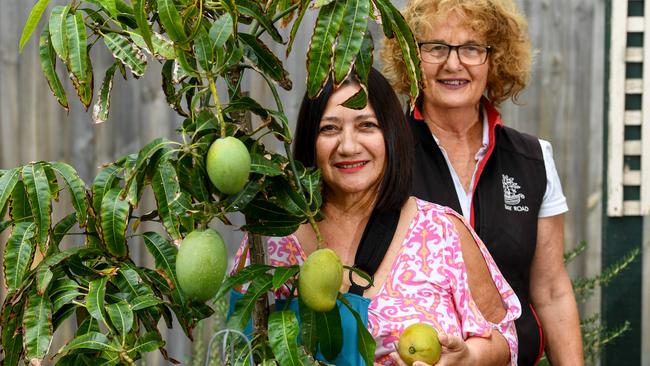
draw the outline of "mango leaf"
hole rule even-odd
[[[62,162],[49,162],[51,168],[59,174],[64,179],[72,200],[72,204],[75,209],[78,222],[81,227],[85,227],[87,220],[87,216],[88,204],[86,200],[86,185],[75,170],[74,168],[67,164]]]
[[[50,37],[48,28],[44,27],[39,40],[39,59],[41,68],[50,88],[60,105],[67,111],[69,107],[66,94],[62,84],[56,72],[56,59],[54,54],[54,50],[50,41]]]
[[[342,23],[340,27],[340,33],[336,45],[334,67],[334,78],[336,85],[340,85],[345,79],[352,69],[354,61],[359,53],[367,28],[370,5],[370,0],[348,0]]]
[[[52,313],[51,304],[48,297],[42,296],[35,292],[30,293],[27,301],[23,318],[23,323],[25,339],[24,344],[26,353],[25,355],[28,360],[42,360],[48,352],[52,340],[53,330],[53,326],[51,322]]]
[[[236,273],[232,275],[225,278],[218,292],[214,298],[219,299],[229,293],[231,289],[235,287],[251,281],[256,278],[264,274],[273,268],[272,266],[268,265],[256,264],[246,266]]]
[[[251,151],[251,172],[265,175],[271,177],[282,175],[284,168],[288,163],[285,158],[276,154],[272,154],[264,152]]]
[[[313,354],[316,352],[318,343],[318,333],[316,316],[316,312],[307,306],[298,298],[299,304],[300,326],[300,342],[307,350]]]
[[[112,88],[113,84],[113,80],[114,74],[118,63],[115,63],[107,69],[104,79],[101,86],[99,95],[94,107],[92,117],[95,124],[104,123],[108,118],[110,103],[110,95]]]
[[[122,263],[119,271],[118,272],[118,276],[114,277],[113,282],[120,290],[122,292],[130,294],[130,297],[135,298],[135,299],[131,300],[130,304],[133,310],[138,310],[133,308],[137,303],[136,299],[140,296],[153,295],[153,291],[151,289],[142,279],[138,273],[131,264],[126,263]]]
[[[243,33],[239,33],[239,39],[244,50],[244,55],[250,62],[253,68],[275,80],[280,86],[286,90],[290,90],[292,88],[291,81],[288,77],[288,72],[283,68],[282,63],[277,57],[269,48],[253,35]]]
[[[307,55],[307,90],[309,98],[314,98],[318,96],[328,79],[332,58],[334,42],[341,26],[344,12],[347,1],[335,1],[322,7],[319,13],[312,37]]]
[[[43,296],[53,277],[53,273],[52,268],[58,265],[63,261],[73,256],[93,253],[100,254],[100,252],[92,249],[81,247],[72,247],[56,254],[48,256],[38,265],[37,273],[36,277],[37,281],[37,292]]]
[[[77,308],[79,308],[78,304],[71,303],[67,303],[60,306],[62,307],[52,314],[52,322],[53,330],[55,331],[68,319],[75,313]]]
[[[32,214],[32,210],[30,205],[28,196],[23,181],[17,181],[11,193],[11,209],[9,212],[11,218],[14,224],[21,222],[28,221],[32,222],[34,219]]]
[[[263,119],[268,118],[268,114],[267,110],[263,107],[255,100],[249,97],[245,96],[241,96],[230,100],[223,110],[224,113],[233,113],[245,111],[249,111],[259,116]]]
[[[373,63],[374,44],[371,33],[367,31],[364,37],[359,53],[356,57],[355,64],[354,62],[355,71],[359,79],[362,84],[367,86],[368,82],[368,76]]]
[[[266,183],[263,178],[260,180],[252,180],[248,181],[242,190],[236,194],[228,197],[228,198],[224,203],[224,212],[231,212],[240,211],[244,209],[256,196],[260,192],[266,187]]]
[[[87,111],[92,101],[94,89],[94,75],[92,67],[91,60],[89,53],[89,48],[86,57],[87,67],[86,80],[80,84],[73,80],[73,86],[76,91],[80,101],[84,107],[86,111]]]
[[[147,232],[142,235],[146,246],[149,251],[154,257],[156,269],[162,270],[173,287],[171,290],[171,296],[175,303],[184,305],[187,301],[184,295],[179,289],[178,281],[176,277],[176,269],[175,265],[176,257],[178,251],[177,247],[165,239],[159,234],[155,232]]]
[[[134,316],[132,311],[128,303],[124,300],[113,304],[106,305],[106,310],[112,323],[115,327],[118,333],[122,335],[122,342],[125,343],[127,333],[131,330],[133,326]]]
[[[294,233],[302,223],[306,221],[306,218],[297,217],[290,215],[284,210],[268,202],[264,199],[257,199],[249,203],[244,210],[247,220],[247,224],[242,227],[243,230],[262,235],[275,236],[285,236]]]
[[[136,21],[138,26],[138,30],[141,36],[149,49],[153,52],[155,49],[152,40],[152,34],[148,20],[148,15],[146,9],[147,0],[133,0],[133,8]]]
[[[49,19],[48,28],[52,47],[61,60],[68,60],[68,51],[66,39],[66,18],[70,8],[69,4],[68,6],[57,5],[52,8]]]
[[[2,342],[2,349],[4,354],[3,365],[6,366],[16,366],[22,357],[23,353],[23,333],[22,324],[24,299],[22,301],[14,305],[7,303],[4,306],[2,316],[2,321],[3,325],[1,330]]]
[[[268,324],[268,336],[271,347],[276,358],[281,365],[288,365],[303,366],[298,356],[299,351],[297,342],[298,330],[298,322],[294,313],[290,310],[273,312],[269,315]]]
[[[143,76],[146,69],[147,61],[145,56],[141,49],[134,44],[126,37],[117,33],[105,33],[103,37],[107,48],[111,51],[115,58],[119,60],[128,67],[137,78]]]
[[[154,56],[159,60],[171,60],[175,59],[175,55],[173,45],[170,40],[155,32],[153,32],[152,41],[152,48],[148,45],[146,43],[143,37],[139,34],[132,32],[130,36],[133,42],[139,47],[145,50]]]
[[[61,349],[57,354],[64,354],[70,351],[78,349],[87,349],[101,351],[119,351],[116,347],[112,345],[110,341],[104,334],[96,332],[90,332],[75,338],[63,347]]]
[[[184,29],[181,16],[176,8],[173,0],[157,0],[159,19],[163,27],[173,42],[182,44],[187,42],[187,36]]]
[[[202,27],[200,26],[194,39],[194,51],[198,63],[204,71],[209,72],[211,71],[211,68],[214,57],[212,43],[207,31]]]
[[[373,365],[376,346],[375,340],[366,327],[359,315],[352,307],[348,300],[344,297],[340,295],[339,299],[350,311],[354,317],[357,324],[357,349],[361,354],[367,366]]]
[[[19,44],[19,49],[21,52],[24,46],[31,36],[40,20],[49,3],[49,0],[40,0],[33,6],[22,33]]]
[[[240,14],[246,16],[251,17],[257,21],[261,25],[263,29],[267,31],[273,40],[278,43],[284,43],[282,37],[278,31],[273,24],[270,18],[267,14],[264,14],[258,2],[247,0],[236,0],[237,8]]]
[[[89,313],[92,317],[110,328],[105,315],[105,300],[106,286],[108,281],[108,277],[101,277],[101,278],[91,281],[90,280],[88,292],[86,296],[86,307]]]
[[[124,257],[128,255],[128,248],[126,240],[126,233],[130,210],[130,206],[127,200],[119,198],[121,189],[118,187],[112,189],[103,197],[101,207],[101,224],[103,241],[109,253],[116,257]]]
[[[141,354],[151,352],[159,348],[164,347],[165,342],[162,338],[159,333],[155,332],[148,332],[142,336],[137,339],[135,346],[130,352],[135,352]]]
[[[212,43],[212,48],[217,49],[222,48],[233,33],[233,23],[232,18],[229,13],[224,13],[213,23],[209,31],[209,36]]]
[[[167,139],[163,137],[155,139],[143,147],[140,151],[134,168],[130,175],[126,179],[124,189],[127,193],[130,185],[144,167],[147,162],[155,153],[169,145],[173,143]]]
[[[264,273],[253,279],[245,294],[236,302],[234,311],[231,315],[231,317],[228,322],[228,326],[243,330],[250,320],[252,311],[258,298],[261,296],[265,296],[267,291],[272,287],[272,276],[268,274]]]
[[[75,213],[70,213],[58,222],[54,227],[52,231],[51,238],[50,246],[58,247],[58,246],[63,238],[67,233],[77,222],[77,218]]]
[[[336,0],[315,0],[313,3],[313,8],[317,9],[327,5],[331,3]]]
[[[117,19],[119,12],[117,7],[116,0],[99,0],[98,2],[101,6],[113,19]]]
[[[300,267],[297,265],[286,267],[277,267],[274,272],[273,279],[273,290],[276,290],[283,286],[288,280],[296,275],[300,271]]]
[[[83,85],[87,80],[88,67],[86,37],[86,31],[81,11],[74,14],[69,14],[66,18],[66,40],[67,48],[69,51],[69,56],[66,62],[71,73],[72,80],[77,85]]]
[[[116,165],[112,164],[103,168],[96,176],[91,188],[92,196],[92,204],[94,212],[98,215],[101,211],[101,204],[104,196],[113,188],[117,186],[118,175],[121,170],[121,168]]]
[[[59,187],[56,175],[52,169],[49,164],[46,163],[42,165],[48,181],[49,188],[51,195],[52,199],[58,202],[59,198]]]
[[[9,227],[13,225],[13,223],[11,220],[7,220],[5,221],[0,221],[0,234]],[[5,216],[3,215],[2,215],[3,217]]]
[[[15,225],[5,247],[3,266],[4,266],[4,277],[9,290],[15,290],[21,287],[25,275],[30,268],[34,257],[35,249],[35,244],[31,240],[35,234],[36,224],[28,222],[22,222]]]
[[[144,309],[161,304],[163,301],[156,297],[150,294],[142,295],[135,298],[129,301],[129,305],[132,311],[136,311]]]
[[[191,205],[187,197],[180,189],[179,179],[175,169],[168,160],[162,160],[158,165],[153,177],[151,184],[157,204],[159,216],[172,239],[177,240],[181,240],[180,227],[180,220],[187,210],[191,210]]]
[[[231,16],[233,23],[233,31],[236,36],[237,25],[239,21],[239,12],[237,8],[236,0],[223,0],[219,2],[221,3],[221,5],[225,8],[226,12]]]
[[[309,206],[305,199],[304,195],[299,194],[293,187],[282,180],[278,180],[273,183],[272,187],[271,196],[267,198],[269,202],[285,210],[294,216],[304,218],[310,211]]]
[[[28,194],[30,205],[32,209],[32,214],[38,229],[36,238],[42,253],[46,253],[48,245],[49,233],[51,227],[51,213],[52,209],[51,202],[51,194],[48,179],[42,163],[31,163],[23,167],[23,181]]]
[[[80,292],[79,286],[75,284],[75,288],[66,288],[68,289],[58,291],[50,296],[51,301],[52,303],[53,311],[57,312],[61,309],[66,305],[70,305],[73,300],[83,297],[83,293]]]
[[[410,91],[411,101],[413,102],[417,97],[422,85],[422,80],[420,62],[417,43],[406,21],[398,9],[395,8],[390,1],[380,0],[375,0],[375,3],[380,11],[382,16],[382,22],[389,24],[401,48],[408,76],[411,82]]]
[[[359,110],[364,109],[367,104],[367,98],[368,98],[365,85],[361,85],[363,86],[353,95],[345,101],[342,105],[347,108]]]
[[[1,176],[0,177],[0,212],[4,210],[6,204],[19,179],[20,168],[13,168]],[[4,218],[3,214],[0,218]]]
[[[75,333],[75,337],[78,337],[85,334],[92,332],[100,332],[100,328],[98,323],[94,318],[90,317],[86,317],[78,327]]]
[[[128,202],[135,208],[137,207],[140,200],[144,191],[145,185],[145,180],[147,173],[147,169],[141,169],[137,174],[136,172],[135,178],[130,185],[126,195]],[[126,160],[124,164],[124,175],[128,177],[133,173],[137,162],[137,154],[131,154],[125,157]]]
[[[319,348],[320,351],[327,360],[334,360],[341,350],[343,343],[343,336],[341,324],[341,319],[338,306],[327,312],[316,312],[316,321],[318,334]]]
[[[300,5],[297,18],[294,22],[290,31],[289,42],[288,40],[287,48],[285,53],[285,57],[288,57],[292,49],[294,41],[295,41],[295,37],[305,15],[308,8],[309,8],[309,4],[310,0],[300,0]]]

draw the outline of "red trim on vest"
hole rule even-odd
[[[471,192],[475,192],[483,170],[493,151],[495,146],[495,132],[496,126],[502,126],[503,124],[499,111],[495,108],[487,98],[483,97],[481,99],[481,105],[486,109],[489,132],[489,143],[487,152],[479,164],[475,178],[474,185]],[[413,119],[424,121],[424,117],[416,104],[413,110]],[[472,196],[472,201],[470,207],[470,226],[475,229],[474,209],[473,205],[474,199]]]
[[[543,331],[538,317],[535,311],[533,306],[529,302],[529,306],[536,321],[538,326],[540,342],[540,347],[538,353],[538,355],[533,365],[537,365],[539,362],[543,354],[544,350],[544,343]]]
[[[479,164],[475,177],[474,184],[472,188],[472,192],[475,192],[482,173],[495,147],[495,130],[497,126],[503,126],[499,111],[484,97],[481,99],[482,105],[486,109],[489,132],[489,143],[487,152]],[[472,197],[470,208],[470,225],[475,229],[474,201],[474,197]]]

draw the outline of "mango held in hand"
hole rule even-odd
[[[211,182],[215,185],[220,192],[227,194],[237,194],[244,186],[247,183],[250,171],[251,161],[250,155],[245,145],[239,139],[229,136],[214,141],[208,151],[206,165],[207,172]]]
[[[310,309],[320,312],[326,312],[331,310],[335,307],[339,289],[342,283],[343,271],[343,267],[339,257],[332,249],[319,249],[312,253],[306,260],[300,270],[298,289],[300,298]]]
[[[438,339],[438,333],[432,326],[422,323],[416,323],[407,327],[402,333],[398,342],[398,352],[402,360],[410,366],[416,361],[421,361],[427,364],[432,365],[439,361],[441,354],[441,346]]]
[[[218,232],[212,229],[207,229],[202,231],[198,230],[189,233],[182,242],[177,255],[176,262],[176,274],[180,288],[185,294],[194,299],[203,302],[213,297],[217,292],[223,280],[226,271],[228,256],[225,244]]]

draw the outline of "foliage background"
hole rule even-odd
[[[528,17],[533,44],[538,51],[532,82],[521,98],[522,106],[505,105],[503,111],[506,124],[549,140],[553,143],[556,163],[562,179],[571,210],[567,215],[566,230],[567,249],[584,240],[589,243],[587,253],[572,262],[570,268],[572,276],[592,276],[600,271],[602,153],[603,149],[602,123],[605,10],[605,0],[518,0]],[[36,160],[58,160],[67,162],[76,168],[85,181],[92,181],[99,166],[125,154],[135,152],[152,139],[162,136],[176,138],[175,129],[181,121],[166,104],[160,86],[160,65],[150,61],[148,73],[140,80],[126,83],[120,78],[115,78],[110,117],[106,123],[95,126],[76,98],[70,97],[71,108],[69,114],[61,109],[52,97],[38,64],[37,36],[31,39],[21,54],[18,53],[18,38],[34,1],[16,0],[0,0],[0,168],[8,168]],[[284,62],[294,83],[294,89],[281,95],[289,119],[294,120],[304,90],[305,60],[297,55],[305,55],[310,31],[300,32],[290,59]],[[177,327],[165,336],[171,356],[182,360],[192,351],[189,342]],[[251,78],[243,84],[256,100],[272,100],[259,80]],[[101,46],[92,53],[94,66],[100,76],[109,65],[109,56]],[[240,231],[220,230],[234,252],[241,237]],[[581,313],[586,316],[600,308],[597,293],[591,301],[582,306]],[[303,28],[308,28],[313,20],[308,11]],[[157,354],[151,353],[149,361],[157,365]],[[68,95],[73,96],[75,92],[66,84]],[[393,2],[400,8],[405,1]],[[269,139],[268,144],[273,147],[275,140]],[[131,251],[137,261],[138,251]],[[52,0],[50,7],[61,2]]]

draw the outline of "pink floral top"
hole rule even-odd
[[[489,337],[495,328],[503,335],[509,344],[511,365],[517,365],[517,350],[518,344],[514,321],[521,315],[521,306],[514,292],[502,275],[485,246],[475,233],[471,232],[485,259],[494,282],[501,296],[507,314],[500,323],[494,324],[485,319],[472,298],[469,288],[466,269],[461,250],[460,239],[453,223],[446,215],[454,215],[464,222],[463,218],[452,209],[417,199],[418,212],[411,223],[401,249],[383,286],[371,300],[368,310],[368,327],[376,342],[376,362],[385,365],[394,364],[388,353],[395,351],[395,345],[402,331],[409,325],[415,323],[428,323],[440,331],[467,339],[472,336]],[[285,237],[272,237],[267,239],[270,264],[276,266],[301,265],[307,257],[296,237],[292,235]],[[235,263],[242,257],[243,244],[236,256]],[[285,297],[287,293],[276,293],[279,298]]]

